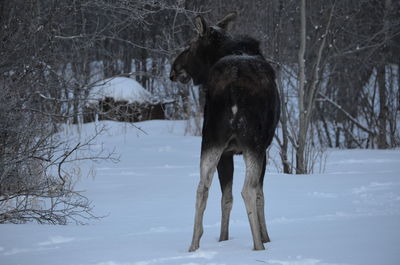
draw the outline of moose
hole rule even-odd
[[[170,75],[170,80],[188,83],[192,78],[194,85],[201,85],[205,93],[204,118],[202,132],[200,171],[200,181],[197,189],[193,237],[189,251],[196,251],[199,247],[200,239],[203,233],[203,216],[206,206],[209,188],[214,174],[217,169],[222,194],[221,205],[222,212],[220,241],[229,240],[229,219],[233,201],[232,192],[233,173],[234,169],[233,156],[237,154],[243,154],[246,168],[244,185],[241,194],[244,200],[253,238],[254,250],[265,250],[263,243],[270,242],[265,221],[263,183],[266,165],[266,149],[271,145],[280,114],[280,98],[276,87],[274,70],[261,53],[258,41],[248,36],[233,36],[228,32],[237,16],[237,12],[231,12],[213,26],[209,26],[203,16],[196,16],[195,21],[195,27],[198,34],[173,62]]]

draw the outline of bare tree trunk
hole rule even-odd
[[[300,47],[298,55],[299,65],[299,96],[299,130],[297,143],[296,160],[296,174],[303,174],[306,172],[305,157],[305,143],[307,134],[306,119],[306,112],[304,103],[305,93],[305,58],[304,58],[306,46],[306,19],[305,0],[301,0],[300,13]]]
[[[281,69],[278,69],[277,73],[277,77],[280,96],[282,102],[281,105],[281,110],[280,121],[282,133],[282,142],[279,138],[279,136],[277,136],[278,141],[280,148],[280,155],[282,163],[283,168],[283,172],[287,174],[291,174],[292,172],[291,164],[288,158],[288,147],[289,141],[288,122],[288,118],[286,106],[286,96],[283,89],[283,84],[282,84],[280,75]]]
[[[76,79],[75,80],[73,83],[73,97],[72,101],[73,111],[73,124],[78,124],[79,122],[78,116],[79,110],[80,91],[80,87],[78,82],[80,73],[80,69],[78,66],[78,62],[74,62],[73,64],[72,62],[72,72],[73,72]]]
[[[280,121],[282,133],[282,141],[277,134],[275,138],[276,138],[279,144],[280,148],[280,155],[284,174],[292,174],[292,164],[289,160],[288,155],[289,142],[288,119],[289,119],[287,111],[287,96],[284,90],[284,86],[282,82],[282,73],[284,67],[282,67],[278,64],[276,73],[278,73],[276,77],[281,101],[281,110]],[[279,21],[274,29],[275,40],[273,44],[273,50],[276,55],[275,57],[278,62],[282,61],[281,53],[282,55],[280,34],[282,31],[283,20],[282,22],[283,3],[282,0],[279,0],[278,7],[278,11],[277,18]],[[271,19],[275,19],[272,15],[276,12],[270,11]]]
[[[323,127],[325,134],[326,139],[328,146],[328,147],[332,148],[333,147],[332,142],[328,125],[324,116],[323,113],[322,109],[318,107],[318,103],[317,106],[317,110],[319,114],[319,119],[322,121]],[[321,144],[323,144],[322,141]]]
[[[398,77],[397,82],[398,86],[397,99],[397,107],[396,111],[400,111],[400,55],[398,58],[397,79]]]
[[[385,66],[386,65],[382,64],[378,66],[377,71],[378,88],[379,94],[379,107],[378,126],[378,130],[377,145],[379,149],[386,149],[388,148],[387,137],[386,139],[387,133],[387,129],[386,131],[387,125],[388,114],[387,101],[386,81],[385,74]]]
[[[311,120],[315,104],[315,100],[319,89],[321,72],[320,69],[323,52],[333,16],[334,8],[334,4],[331,8],[327,24],[324,33],[320,36],[321,43],[317,52],[314,64],[310,63],[308,64],[314,68],[312,79],[307,85],[308,89],[305,92],[305,65],[304,56],[306,45],[306,39],[305,0],[302,0],[300,9],[301,15],[300,39],[299,62],[299,126],[298,143],[296,155],[296,174],[304,174],[308,173],[306,154],[306,144],[307,134]]]
[[[132,55],[130,50],[128,46],[129,45],[125,45],[125,50],[123,62],[123,69],[124,73],[131,73],[132,71]]]
[[[339,148],[340,146],[340,140],[341,128],[339,127],[337,122],[335,122],[336,127],[335,130],[335,148]]]
[[[379,96],[379,105],[378,128],[378,134],[377,145],[379,149],[385,149],[389,147],[387,140],[387,127],[388,113],[387,100],[386,77],[386,73],[385,69],[387,60],[386,59],[386,53],[385,49],[388,41],[389,27],[390,22],[388,18],[388,14],[390,10],[391,6],[391,0],[385,0],[385,8],[383,21],[384,37],[384,45],[381,52],[381,57],[382,59],[380,63],[377,68],[377,76]]]

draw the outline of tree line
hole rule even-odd
[[[213,23],[230,11],[237,11],[239,15],[231,34],[246,34],[260,40],[262,52],[275,68],[282,103],[282,114],[275,143],[279,148],[281,170],[286,173],[309,173],[325,148],[394,148],[400,145],[398,125],[400,106],[400,2],[390,0],[370,0],[358,1],[336,0],[321,1],[303,0],[254,0],[250,1],[204,0],[91,0],[17,0],[0,2],[0,222],[20,222],[34,220],[42,222],[65,223],[78,213],[90,218],[91,203],[73,189],[74,171],[66,165],[74,153],[91,144],[91,139],[84,142],[71,144],[57,136],[64,123],[79,123],[91,88],[99,80],[116,76],[131,76],[157,97],[173,99],[175,104],[168,112],[170,119],[187,119],[189,132],[199,134],[204,93],[201,88],[190,85],[173,84],[169,80],[170,61],[195,36],[193,20],[199,13]],[[113,157],[107,153],[86,154],[87,159],[106,159]]]

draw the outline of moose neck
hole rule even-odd
[[[261,52],[259,46],[259,41],[256,40],[251,37],[245,35],[243,36],[237,36],[230,41],[223,44],[222,49],[224,54],[223,58],[225,56],[236,54],[239,55],[243,54],[252,55],[261,55]]]
[[[207,82],[208,78],[209,72],[213,65],[221,59],[221,58],[232,55],[247,55],[262,56],[261,52],[259,48],[259,41],[256,40],[248,36],[239,36],[235,37],[228,37],[221,41],[220,45],[217,47],[210,47],[206,55],[206,63],[203,68],[203,72],[196,81],[195,83],[199,85],[203,85]]]

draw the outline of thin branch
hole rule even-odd
[[[374,136],[377,134],[373,131],[364,126],[338,104],[320,92],[318,92],[318,94],[322,99],[322,100],[327,102],[331,104],[331,105],[335,107],[339,110],[351,121],[361,129],[370,134]]]
[[[68,157],[80,147],[80,143],[77,144],[77,145],[68,152],[65,153],[63,159],[59,162],[58,167],[58,175],[59,177],[62,181],[62,185],[64,185],[66,181],[61,175],[61,169],[63,164]]]

